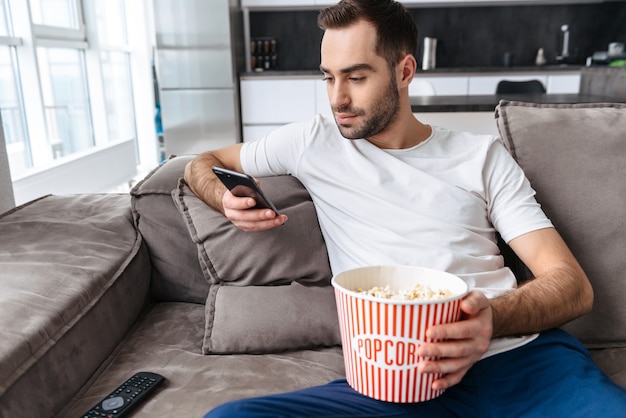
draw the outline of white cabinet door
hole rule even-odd
[[[441,76],[437,77],[431,76],[422,76],[417,74],[409,86],[409,96],[424,96],[433,95],[437,96],[448,95],[466,95],[468,90],[468,76]]]
[[[316,114],[328,115],[332,116],[332,110],[330,104],[326,87],[326,83],[322,81],[316,81],[315,84],[315,109]]]
[[[315,113],[315,80],[307,79],[260,79],[256,80],[242,80],[240,85],[242,121],[244,125],[259,124],[279,125],[302,120],[310,119]]]
[[[540,74],[508,74],[488,76],[469,76],[469,95],[490,95],[495,93],[497,85],[501,80],[519,81],[538,80],[542,82],[546,87],[547,83],[547,75],[539,73]]]
[[[231,122],[235,109],[235,94],[232,89],[199,89],[195,90],[161,90],[162,119],[164,130],[165,151],[169,154],[181,155],[186,154],[195,154],[209,150],[218,149],[237,142],[238,136],[235,123]]]
[[[547,83],[547,92],[555,94],[567,94],[572,93],[574,94],[579,93],[580,87],[581,73],[576,74],[556,75],[549,75]]]
[[[493,111],[486,112],[423,112],[413,114],[422,122],[428,124],[444,127],[452,130],[472,132],[478,134],[484,134],[499,135]]]

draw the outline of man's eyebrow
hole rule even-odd
[[[358,63],[360,64],[355,64],[351,66],[344,68],[340,70],[340,73],[344,74],[348,74],[356,71],[360,71],[365,70],[375,72],[375,69],[370,64],[364,63]],[[324,72],[325,73],[332,73],[331,71],[325,68],[321,65],[320,66],[320,71]]]

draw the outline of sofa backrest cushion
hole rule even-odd
[[[564,105],[522,103],[502,100],[496,110],[497,125],[506,146],[525,172],[537,194],[537,199],[587,274],[594,288],[595,302],[591,313],[563,326],[590,347],[626,346],[626,212],[626,104],[586,104]]]
[[[151,290],[154,298],[159,301],[174,301],[204,303],[208,292],[208,283],[203,276],[197,256],[196,247],[190,238],[185,224],[171,198],[171,193],[177,186],[178,179],[183,176],[185,164],[191,160],[193,156],[182,156],[170,158],[157,167],[131,190],[131,204],[135,225],[141,234],[149,251],[153,268]]]
[[[188,228],[191,237],[198,247],[198,254],[203,273],[210,287],[206,303],[206,326],[203,353],[261,353],[311,347],[336,345],[341,343],[333,291],[330,285],[331,273],[325,244],[320,230],[314,205],[307,191],[298,180],[290,176],[260,178],[264,191],[281,212],[290,217],[285,224],[267,231],[245,232],[234,226],[222,213],[211,208],[193,194],[182,179],[172,195]]]

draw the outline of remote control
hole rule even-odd
[[[107,418],[116,418],[124,416],[159,385],[166,379],[159,374],[148,372],[138,372],[126,381],[82,416],[85,418],[102,417]]]

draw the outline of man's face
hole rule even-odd
[[[384,58],[376,54],[376,30],[372,25],[364,21],[360,21],[346,28],[326,30],[322,42],[320,68],[324,74],[327,85],[327,91],[336,122],[342,135],[349,139],[369,138],[385,130],[396,117],[399,107],[399,96],[395,73],[390,71]]]

